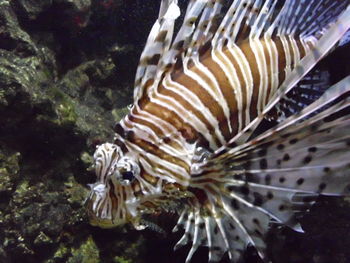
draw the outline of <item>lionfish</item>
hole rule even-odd
[[[346,195],[350,193],[349,169],[350,147],[350,76],[331,86],[321,70],[312,70],[321,58],[330,53],[350,27],[350,5],[346,0],[188,0],[186,14],[181,15],[177,0],[162,0],[158,18],[152,28],[138,66],[135,83],[134,102],[128,114],[114,127],[115,135],[114,142],[99,145],[94,155],[97,181],[92,187],[87,203],[92,225],[111,227],[130,222],[138,229],[143,229],[145,215],[157,215],[163,211],[177,210],[179,217],[175,230],[184,228],[184,234],[176,246],[191,245],[186,261],[188,263],[199,246],[207,246],[209,250],[209,262],[218,262],[226,252],[230,260],[236,263],[248,245],[253,245],[263,259],[265,248],[264,237],[272,223],[284,224],[297,231],[303,231],[294,214],[308,208],[318,195]],[[275,120],[275,125],[265,129],[260,128],[265,120]]]

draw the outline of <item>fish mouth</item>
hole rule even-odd
[[[90,225],[97,226],[103,228],[111,228],[123,225],[129,222],[129,218],[128,214],[124,208],[119,206],[117,200],[112,199],[109,193],[109,189],[103,184],[96,184],[91,187],[91,191],[85,202],[86,207]]]
[[[117,220],[109,218],[102,218],[95,215],[97,214],[93,213],[90,213],[89,211],[89,221],[90,225],[102,228],[112,228],[120,226],[122,226],[128,223],[127,220]]]
[[[108,219],[104,219],[90,218],[89,221],[90,225],[95,226],[102,228],[113,228],[118,226],[123,225],[123,223],[115,224],[116,223]]]
[[[112,228],[124,225],[128,223],[130,222],[126,219],[120,218],[115,218],[112,216],[106,216],[98,211],[92,209],[93,205],[93,200],[89,200],[87,205],[88,217],[88,218],[90,225],[99,227],[104,228]]]
[[[118,227],[123,226],[127,224],[131,224],[134,228],[138,230],[142,230],[146,228],[146,226],[140,223],[141,219],[139,216],[131,216],[129,215],[125,218],[120,218],[104,217],[100,215],[95,211],[92,210],[92,206],[93,202],[92,200],[89,200],[87,206],[89,222],[90,225],[106,229]]]

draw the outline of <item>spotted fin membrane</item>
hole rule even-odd
[[[232,262],[237,262],[248,245],[254,245],[261,257],[265,259],[265,248],[264,237],[271,222],[276,222],[287,225],[297,231],[303,231],[295,218],[295,212],[304,211],[314,202],[316,195],[348,195],[350,191],[349,178],[350,143],[350,101],[349,97],[350,85],[350,76],[329,88],[325,88],[325,76],[320,73],[314,87],[319,84],[322,91],[326,90],[323,95],[317,94],[316,101],[312,103],[311,99],[294,112],[289,112],[278,125],[251,139],[252,134],[259,124],[277,104],[284,105],[283,101],[288,99],[287,94],[303,94],[310,92],[311,88],[304,83],[312,82],[312,75],[305,76],[336,43],[350,26],[350,7],[345,10],[335,22],[328,24],[334,13],[328,9],[312,22],[306,19],[309,9],[302,10],[301,6],[316,4],[316,1],[289,1],[284,14],[290,14],[295,8],[294,16],[284,17],[282,22],[274,27],[270,23],[266,35],[273,30],[287,30],[296,32],[305,30],[304,34],[311,38],[318,28],[323,34],[319,39],[314,39],[314,47],[287,76],[283,84],[258,116],[226,145],[215,151],[207,161],[197,165],[189,186],[207,197],[208,201],[204,208],[199,197],[183,210],[174,231],[184,229],[185,233],[176,246],[177,248],[189,243],[193,244],[186,260],[188,263],[199,246],[209,246],[209,262],[218,262],[226,252]],[[264,23],[269,19],[257,24],[254,31],[260,34],[265,31]],[[267,0],[263,7],[271,7],[276,2]],[[233,1],[232,6],[239,8],[242,1]],[[303,16],[309,23],[310,28],[303,24]],[[215,46],[215,37],[220,38],[220,33],[216,33],[212,39]],[[324,7],[331,4],[325,0]],[[298,99],[293,97],[292,105]],[[292,111],[296,107],[291,106]]]
[[[200,174],[193,179],[193,184],[207,192],[211,198],[213,215],[207,217],[200,215],[200,206],[196,207],[195,211],[188,210],[183,212],[178,224],[184,226],[186,234],[179,244],[185,244],[190,236],[193,243],[192,251],[196,249],[199,243],[204,240],[209,247],[210,260],[218,261],[226,250],[233,261],[239,258],[240,254],[248,244],[254,245],[263,258],[265,246],[262,240],[267,230],[270,219],[289,226],[297,231],[302,231],[299,225],[294,219],[295,212],[304,210],[311,205],[316,194],[332,195],[349,194],[350,190],[349,177],[350,143],[349,131],[350,127],[350,76],[330,88],[318,100],[307,107],[299,113],[288,118],[282,123],[246,143],[221,152],[200,167]],[[328,104],[334,104],[323,111],[309,118],[307,117]],[[203,184],[205,177],[213,181],[210,185]],[[206,230],[201,230],[204,225]]]

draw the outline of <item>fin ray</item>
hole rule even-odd
[[[343,172],[349,170],[350,150],[350,136],[348,132],[350,128],[350,76],[330,88],[316,101],[308,106],[299,113],[289,117],[273,128],[242,145],[239,145],[225,151],[214,153],[208,161],[199,165],[196,170],[198,174],[192,178],[191,187],[204,190],[210,201],[210,212],[214,214],[210,218],[216,218],[216,230],[211,227],[201,236],[207,236],[209,248],[213,246],[213,238],[218,239],[214,242],[223,246],[217,255],[227,250],[231,259],[237,260],[248,244],[254,245],[263,258],[265,247],[263,240],[271,220],[288,226],[297,231],[303,232],[295,217],[296,213],[307,210],[314,202],[319,194],[328,195],[350,195],[350,175]],[[234,230],[227,231],[224,226],[231,225]]]
[[[350,27],[350,5],[341,16],[323,35],[311,52],[305,55],[305,56],[288,76],[280,87],[276,92],[269,102],[264,108],[263,112],[257,117],[239,133],[235,137],[230,140],[230,143],[240,144],[245,142],[253,133],[260,123],[268,114],[271,109],[284,98],[287,93],[296,86],[297,83],[302,79],[305,74],[311,70],[314,66],[336,43]]]

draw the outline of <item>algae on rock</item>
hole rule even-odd
[[[109,51],[109,47],[89,47],[86,40],[100,17],[94,10],[104,10],[100,4],[89,0],[64,0],[42,1],[20,0],[12,1],[0,0],[0,262],[101,262],[101,251],[103,244],[96,245],[96,234],[101,230],[89,226],[84,205],[88,190],[87,184],[94,182],[94,173],[86,170],[92,165],[92,157],[96,144],[112,139],[114,123],[125,113],[126,106],[131,102],[131,79],[119,84],[116,80],[118,59],[115,58],[119,51]],[[138,248],[143,244],[133,239],[124,241],[119,250],[123,251],[128,247]],[[132,259],[137,263],[139,254],[134,253]],[[120,7],[120,1],[116,0],[114,8]],[[111,255],[106,257],[112,261],[115,255]],[[70,54],[66,53],[71,48],[75,49]],[[93,21],[89,25],[91,15]],[[117,238],[113,242],[119,242]]]

